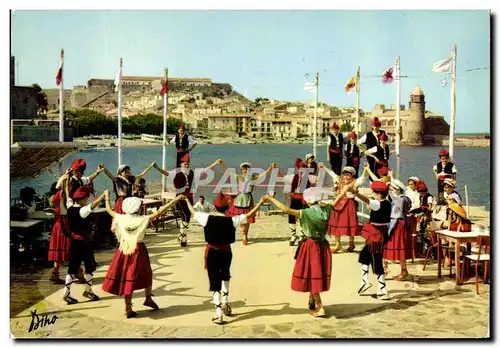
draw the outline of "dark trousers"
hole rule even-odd
[[[218,250],[210,248],[206,259],[208,276],[210,285],[210,291],[221,291],[222,281],[230,281],[230,269],[232,258],[232,250]]]
[[[69,261],[68,274],[75,275],[79,273],[81,263],[83,262],[85,265],[85,274],[91,274],[95,271],[96,267],[96,263],[92,246],[92,244],[88,241],[72,239],[71,242],[69,252]]]
[[[381,253],[372,253],[369,251],[369,247],[367,243],[359,254],[359,257],[358,262],[364,265],[372,265],[373,274],[380,275],[384,274],[383,261],[383,254]]]
[[[177,202],[179,208],[181,212],[181,217],[183,222],[190,223],[191,213],[185,200],[181,200]],[[188,199],[193,206],[194,203],[192,194],[184,194]]]
[[[302,199],[297,199],[291,198],[291,199],[290,209],[299,210],[304,209],[304,205]],[[296,218],[295,216],[290,214],[289,216],[288,214],[288,220],[289,224],[295,224],[296,222]]]
[[[342,161],[342,157],[340,153],[334,153],[330,152],[329,157],[330,155],[330,163],[332,171],[337,175],[341,176]]]

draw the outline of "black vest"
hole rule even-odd
[[[91,223],[89,218],[84,219],[80,216],[79,212],[81,207],[70,206],[67,211],[68,226],[71,233],[76,234],[82,236],[85,240],[89,240],[91,235],[92,227]]]
[[[391,214],[392,204],[387,200],[384,200],[380,201],[380,209],[376,211],[371,210],[370,215],[370,222],[382,224],[385,223],[390,223],[391,218]]]
[[[192,185],[194,177],[194,171],[192,170],[191,169],[187,175],[187,182],[186,179],[186,175],[182,172],[177,172],[177,173],[174,178],[173,183],[175,188],[178,189],[186,188],[184,192],[184,194],[187,194],[191,192]],[[186,187],[186,185],[190,186]]]
[[[70,183],[69,192],[69,196],[72,197],[75,192],[82,186],[83,186],[83,181],[80,179],[76,179],[72,177],[71,176]]]
[[[380,160],[389,160],[390,153],[389,146],[387,145],[385,145],[385,149],[380,146],[377,146],[377,151],[375,154],[376,157]]]
[[[377,139],[373,133],[374,132],[368,132],[370,133],[366,133],[366,142],[365,144],[367,149],[369,149],[380,144],[380,143],[379,139]],[[385,133],[385,131],[381,130],[379,130],[379,134],[378,138],[379,138],[380,138],[381,134]]]
[[[454,174],[452,171],[452,169],[454,165],[452,162],[448,162],[444,168],[444,173],[449,174]],[[441,162],[438,162],[437,164],[437,168],[438,174],[442,172],[443,171],[443,167]]]
[[[335,137],[333,134],[329,134],[330,139],[330,143],[329,148],[332,149],[339,149],[342,151],[344,144],[344,142],[342,133],[339,133],[338,136],[339,140],[339,144],[338,145]]]
[[[434,197],[429,193],[425,193],[425,194],[420,196],[420,204],[422,209],[428,209],[430,208],[428,202],[428,198],[430,197]]]
[[[177,149],[179,149],[181,148],[185,150],[189,148],[189,144],[188,135],[185,133],[181,140],[180,138],[179,140],[179,136],[180,135],[176,134],[175,139],[175,145]]]
[[[355,144],[354,143],[353,148],[352,157],[358,157],[360,156],[359,147]],[[351,157],[351,142],[349,142],[348,144],[347,142],[347,147],[345,152],[345,156],[347,157]]]
[[[230,244],[235,242],[235,233],[236,229],[233,224],[232,218],[223,216],[209,215],[207,223],[204,229],[205,241],[211,245]]]

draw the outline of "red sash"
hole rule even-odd
[[[217,250],[231,251],[231,247],[230,244],[225,244],[215,245],[207,244],[205,249],[204,256],[204,269],[207,269],[207,259],[208,253],[210,249],[211,248]]]

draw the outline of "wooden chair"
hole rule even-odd
[[[476,289],[476,293],[479,294],[479,288],[478,265],[482,262],[484,262],[483,279],[483,283],[486,284],[487,276],[489,270],[490,256],[490,236],[478,236],[476,243],[479,249],[477,255],[465,255],[466,259],[471,261],[475,263],[475,271]],[[464,260],[464,264],[461,271],[462,275],[461,276],[463,280],[464,276],[466,266],[466,262]],[[484,246],[484,253],[481,252]]]
[[[272,203],[268,202],[261,204],[261,208],[265,206],[268,208],[268,212],[271,209]],[[276,191],[271,191],[271,196],[274,197],[275,197],[276,193]],[[257,211],[257,216],[260,216],[260,208],[258,212]]]
[[[425,258],[423,268],[424,272],[428,261],[431,250],[434,249],[437,251],[438,246],[438,242],[437,237],[434,231],[431,231],[431,245],[427,250]],[[449,259],[451,260],[451,254],[449,246],[445,245],[442,245],[442,249],[443,249],[447,250],[447,254]],[[452,262],[450,262],[450,276],[452,273]],[[442,261],[444,265],[445,256],[444,258],[444,253],[442,253],[443,256],[441,261]],[[438,251],[441,252],[443,251]]]

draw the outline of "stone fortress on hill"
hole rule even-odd
[[[287,139],[313,137],[313,128],[314,104],[263,99],[256,102],[250,100],[235,91],[229,84],[215,83],[209,78],[169,78],[169,117],[178,118],[187,124],[195,133],[209,137],[243,137],[257,140],[261,138]],[[402,144],[418,146],[423,145],[440,145],[448,138],[449,126],[442,116],[425,110],[425,96],[420,86],[416,86],[410,96],[408,107],[400,106],[401,125],[403,132]],[[163,77],[123,76],[122,81],[123,107],[122,116],[128,117],[141,113],[163,114],[163,98],[159,95]],[[93,109],[111,117],[117,117],[117,95],[114,91],[114,81],[110,79],[99,79],[93,78],[88,81],[86,86],[75,86],[70,90],[65,90],[65,104],[68,109]],[[336,107],[320,102],[317,111],[317,136],[324,139],[327,135],[329,127],[334,121],[341,124],[348,122],[353,125],[356,117],[356,110],[352,107]],[[394,105],[389,108],[382,104],[376,104],[371,112],[360,111],[360,133],[371,129],[371,121],[373,117],[378,117],[382,123],[382,128],[392,135],[396,133],[395,120],[396,111]],[[55,89],[43,90],[47,95],[50,110],[57,110],[59,91]]]

